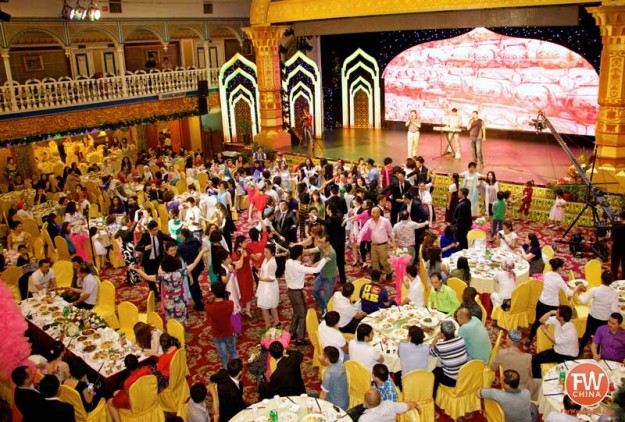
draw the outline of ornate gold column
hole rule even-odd
[[[596,163],[597,171],[592,180],[596,183],[609,183],[604,186],[609,191],[622,193],[625,188],[625,5],[603,5],[598,7],[588,8],[600,29],[603,45],[601,55],[599,89],[598,99],[599,107],[596,128],[597,159]]]
[[[260,102],[259,106],[261,131],[256,138],[259,143],[268,145],[277,148],[290,144],[290,135],[283,130],[281,91],[281,78],[279,48],[282,37],[288,26],[252,26],[243,29],[251,40],[255,50],[259,96]]]

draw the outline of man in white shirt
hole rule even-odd
[[[563,404],[564,410],[561,412],[553,411],[546,415],[542,415],[547,418],[542,419],[546,422],[578,422],[581,420],[577,417],[577,413],[581,410],[581,406],[578,404],[573,402],[571,398],[566,394],[563,399]]]
[[[88,264],[84,263],[79,266],[78,274],[80,279],[79,288],[68,287],[64,290],[80,294],[80,298],[70,303],[78,308],[91,310],[96,305],[97,301],[99,287],[98,282],[91,273]]]
[[[367,409],[363,415],[359,419],[360,422],[394,422],[397,415],[402,414],[411,410],[415,409],[419,410],[419,406],[415,403],[407,403],[387,401],[382,401],[378,389],[372,388],[365,393],[365,397],[364,399]]]
[[[43,290],[54,289],[56,288],[56,281],[54,272],[51,268],[50,261],[47,259],[43,259],[39,261],[39,269],[34,272],[31,276],[29,282],[29,289],[28,289],[30,293],[36,293]]]
[[[354,334],[359,323],[367,314],[361,311],[359,307],[351,302],[351,296],[353,295],[355,288],[351,282],[347,282],[343,286],[341,291],[338,291],[333,294],[333,310],[339,314],[340,318],[338,325],[338,329],[343,333],[349,333]]]
[[[532,356],[532,370],[533,378],[542,378],[540,365],[544,363],[559,363],[577,358],[579,351],[579,346],[577,332],[576,328],[570,321],[572,317],[572,309],[568,306],[562,305],[555,311],[551,311],[547,313],[540,319],[541,327],[547,337],[554,343],[554,347]],[[555,335],[551,335],[548,330],[548,325],[553,325],[555,328]]]
[[[322,349],[328,346],[332,346],[339,350],[339,361],[345,361],[345,353],[348,353],[348,346],[344,336],[337,328],[340,317],[337,311],[330,311],[325,314],[325,319],[319,326],[318,331],[320,344]]]
[[[452,152],[451,147],[452,138],[455,143],[455,158],[460,160],[461,156],[461,149],[459,139],[461,129],[463,125],[462,123],[462,119],[458,112],[457,108],[452,108],[451,112],[448,117],[446,126],[450,130],[447,134],[449,145],[447,152]]]
[[[186,200],[187,204],[187,210],[185,216],[185,224],[187,229],[190,230],[194,237],[201,241],[202,239],[202,234],[201,213],[200,208],[196,204],[194,197],[190,197]]]
[[[356,334],[356,339],[350,340],[348,349],[350,360],[356,361],[362,364],[370,373],[375,363],[384,363],[384,358],[380,352],[370,344],[374,336],[373,329],[369,324],[360,324],[357,329]]]
[[[303,292],[306,274],[311,274],[318,273],[327,261],[327,258],[323,258],[313,267],[303,265],[301,261],[303,252],[303,246],[297,245],[290,249],[290,258],[285,265],[285,280],[287,287],[287,293],[293,309],[293,313],[289,331],[292,339],[297,338],[296,345],[310,345],[309,341],[305,340],[306,324],[305,326],[306,306]]]

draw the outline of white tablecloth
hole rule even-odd
[[[573,361],[568,361],[554,367],[546,374],[540,389],[538,398],[539,404],[539,411],[543,416],[543,420],[552,412],[560,413],[563,409],[563,393],[562,388],[559,383],[559,378],[560,370],[563,369],[567,372],[578,364],[586,362],[596,363],[604,369],[617,389],[621,382],[620,380],[625,374],[625,368],[618,362],[607,361],[602,360],[598,361],[591,359],[580,359]],[[592,409],[583,407],[579,416],[582,420],[593,421],[597,421],[606,405],[601,404],[595,408],[596,412],[588,411]]]
[[[306,417],[311,414],[311,422],[315,422],[314,415],[323,415],[326,422],[332,422],[337,420],[344,421],[352,421],[352,419],[341,409],[327,401],[310,397],[304,396],[276,397],[272,399],[266,399],[245,409],[237,414],[230,420],[233,422],[270,422],[269,414],[272,409],[278,411],[278,418],[279,422],[292,422],[307,421]]]
[[[388,367],[390,372],[397,372],[401,370],[401,366],[400,359],[397,353],[399,342],[408,342],[408,327],[411,325],[417,325],[423,327],[422,323],[423,318],[430,318],[437,325],[429,331],[425,331],[425,338],[424,343],[431,344],[435,337],[440,331],[440,322],[444,320],[452,320],[458,329],[458,324],[452,319],[445,314],[435,310],[426,308],[420,308],[410,304],[397,307],[395,306],[388,309],[383,309],[373,313],[364,318],[361,322],[371,325],[374,330],[374,337],[371,344],[380,349],[384,358],[384,363]],[[428,364],[428,369],[433,370],[436,366],[438,359],[431,357]]]
[[[519,256],[512,253],[500,252],[496,249],[491,249],[491,255],[490,260],[486,258],[485,249],[466,249],[455,253],[444,261],[448,266],[450,271],[456,268],[458,258],[463,256],[468,259],[471,272],[471,281],[470,285],[476,289],[479,293],[492,293],[498,291],[498,287],[496,282],[493,278],[496,272],[500,270],[501,262],[506,259],[513,259],[515,262],[515,271],[517,284],[529,280],[529,264]]]

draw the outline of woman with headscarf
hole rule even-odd
[[[498,291],[491,293],[491,300],[493,305],[501,307],[506,300],[511,300],[512,292],[516,285],[515,264],[513,260],[507,259],[502,262],[500,271],[496,272],[493,279],[498,283]]]

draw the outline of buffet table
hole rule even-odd
[[[125,377],[126,371],[124,363],[125,356],[132,353],[137,355],[141,361],[148,358],[143,352],[106,325],[104,321],[91,311],[82,310],[72,307],[54,292],[42,292],[20,303],[20,308],[29,325],[28,335],[33,347],[33,351],[46,355],[54,342],[58,339],[62,341],[71,355],[81,358],[85,363],[89,377],[93,380],[100,378],[106,390],[110,393],[117,389]]]
[[[302,396],[276,397],[272,399],[266,399],[260,402],[250,406],[237,414],[230,420],[233,422],[271,422],[270,413],[272,410],[277,412],[279,422],[333,422],[338,420],[347,422],[352,420],[345,411],[327,401],[303,395]]]
[[[623,382],[625,375],[625,369],[621,363],[603,360],[597,361],[590,359],[579,359],[577,360],[567,361],[552,368],[547,373],[544,378],[540,389],[538,398],[539,404],[539,411],[543,416],[543,420],[552,412],[560,413],[563,409],[563,398],[565,393],[559,382],[559,376],[561,369],[568,373],[572,368],[581,363],[595,363],[605,370],[611,382],[617,390]],[[601,404],[593,408],[583,407],[581,411],[578,415],[582,420],[591,421],[597,421],[602,414],[607,410],[612,402],[612,393],[609,393]]]
[[[450,270],[450,271],[456,268],[458,258],[463,256],[467,258],[471,272],[471,280],[470,285],[476,289],[479,293],[492,293],[498,290],[497,282],[494,279],[495,273],[501,270],[501,263],[507,259],[512,259],[515,263],[516,284],[529,280],[529,264],[518,255],[508,252],[502,252],[496,249],[491,249],[492,254],[488,258],[485,249],[466,249],[455,253],[448,258],[444,259]]]
[[[412,304],[407,304],[386,309],[382,309],[367,316],[360,322],[371,325],[374,330],[374,337],[371,343],[374,347],[378,347],[384,357],[384,363],[388,368],[390,372],[397,372],[401,370],[400,358],[397,353],[400,342],[408,342],[408,328],[412,325],[416,325],[422,328],[425,334],[424,343],[431,344],[440,331],[440,325],[443,320],[452,320],[458,329],[457,322],[443,313],[433,309],[418,307]],[[430,357],[428,367],[432,371],[436,366],[437,358]]]

